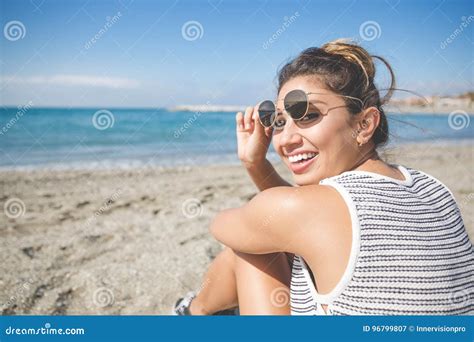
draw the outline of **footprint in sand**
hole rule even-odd
[[[79,203],[76,205],[76,208],[80,208],[90,204],[90,202],[88,201],[84,201]]]
[[[32,259],[35,257],[36,253],[40,251],[42,247],[41,245],[39,246],[33,246],[22,248],[21,251],[30,258]]]

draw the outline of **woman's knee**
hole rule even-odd
[[[261,280],[267,284],[269,288],[276,286],[289,286],[291,278],[291,269],[288,263],[287,257],[285,253],[276,253],[257,255],[238,252],[235,252],[235,268],[236,274],[240,274],[241,277],[247,279],[257,281]]]
[[[291,276],[291,272],[286,253],[277,253],[257,255],[235,252],[235,262],[239,304],[240,309],[242,314],[289,314],[289,286]],[[282,296],[288,299],[281,301]]]
[[[221,252],[219,255],[226,263],[233,266],[235,263],[235,257],[236,259],[235,253],[231,248],[227,247],[225,247]]]

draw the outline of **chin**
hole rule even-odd
[[[293,179],[295,184],[299,186],[314,185],[320,184],[319,183],[322,177],[318,177],[320,176],[314,174],[314,172],[307,172],[309,173],[299,174],[293,174]]]

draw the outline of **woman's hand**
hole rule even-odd
[[[254,166],[265,162],[267,153],[272,135],[272,128],[266,128],[261,125],[258,116],[258,105],[254,107],[247,107],[244,115],[242,112],[236,113],[236,125],[238,149],[238,156],[242,163],[247,167]]]

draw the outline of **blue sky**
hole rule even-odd
[[[235,105],[252,105],[264,98],[273,98],[275,91],[275,78],[278,67],[305,48],[319,45],[336,38],[354,38],[371,52],[386,57],[395,69],[399,87],[430,94],[455,94],[473,89],[474,25],[473,1],[412,1],[408,0],[364,1],[165,1],[125,0],[117,1],[1,0],[0,19],[3,34],[0,38],[0,105],[24,105],[30,101],[38,106],[125,107],[156,107],[205,103]],[[378,82],[382,88],[388,83],[384,68],[379,68]],[[190,24],[190,31],[182,30]]]

